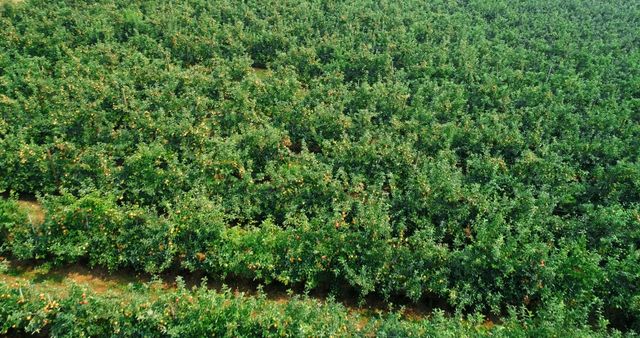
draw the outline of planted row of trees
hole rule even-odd
[[[36,284],[8,284],[0,281],[0,333],[17,336],[27,334],[44,335],[54,337],[136,337],[144,336],[163,337],[200,337],[205,336],[228,337],[383,337],[486,336],[498,337],[531,336],[566,336],[565,320],[561,317],[551,317],[547,320],[534,319],[515,312],[503,322],[497,325],[485,321],[481,315],[448,317],[441,311],[434,313],[431,318],[410,321],[403,319],[401,313],[379,313],[368,315],[351,311],[331,300],[322,302],[306,297],[294,296],[285,304],[268,299],[262,292],[255,297],[225,289],[220,291],[208,290],[205,285],[191,289],[186,288],[182,281],[178,279],[177,288],[163,291],[162,286],[154,283],[128,287],[118,293],[97,293],[72,283],[65,294],[43,294]],[[609,337],[621,337],[622,333],[579,327],[571,331],[572,336]]]

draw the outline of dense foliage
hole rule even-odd
[[[112,269],[129,268],[155,273],[178,267],[214,274],[228,274],[287,284],[349,286],[364,295],[406,296],[414,300],[440,298],[457,310],[504,314],[513,306],[537,311],[560,308],[576,323],[591,323],[601,315],[620,329],[640,329],[640,35],[637,30],[640,5],[637,1],[504,1],[500,0],[438,1],[175,1],[58,1],[30,0],[0,8],[0,190],[38,194],[48,214],[43,225],[21,222],[8,201],[0,206],[1,249],[19,258],[63,262],[82,261]]]
[[[132,286],[120,293],[97,294],[72,283],[67,294],[61,295],[40,292],[35,284],[19,284],[9,285],[0,281],[0,334],[33,334],[54,337],[410,337],[535,337],[548,336],[581,337],[604,337],[608,333],[583,327],[567,332],[562,318],[555,317],[545,321],[524,318],[520,319],[514,314],[505,322],[498,325],[483,323],[482,316],[447,318],[440,312],[436,312],[430,319],[416,320],[403,320],[399,314],[378,314],[369,317],[349,311],[341,305],[331,301],[324,302],[296,296],[286,303],[280,303],[267,299],[264,295],[250,296],[225,289],[219,292],[200,287],[189,290],[179,280],[177,289],[162,290],[159,284],[147,284],[136,287]],[[610,332],[611,336],[617,337],[622,336],[619,332]]]

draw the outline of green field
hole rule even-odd
[[[0,335],[90,336],[546,336],[637,335],[640,326],[640,1],[524,0],[349,1],[317,0],[53,1],[0,1],[0,262]],[[159,283],[173,284],[178,275],[190,286],[159,288]],[[59,305],[43,313],[40,294]],[[195,299],[184,307],[171,303],[175,297]],[[82,291],[97,305],[88,312]],[[202,276],[211,281],[193,291]],[[242,286],[251,291],[242,295],[232,292]],[[76,280],[75,269],[90,277]]]

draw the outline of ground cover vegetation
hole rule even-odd
[[[10,195],[0,203],[0,251],[16,259],[62,264],[79,262],[112,270],[127,269],[155,273],[178,269],[314,288],[324,284],[337,290],[348,286],[363,296],[373,294],[386,299],[405,297],[417,302],[436,299],[456,312],[503,316],[514,311],[579,329],[640,331],[640,3],[636,1],[462,1],[147,1],[28,1],[2,3],[0,11],[0,190]],[[15,194],[35,194],[46,212],[43,220],[33,220],[17,205]],[[203,302],[224,302],[228,294],[202,294]],[[264,329],[261,317],[252,319],[246,330]],[[106,319],[116,304],[106,299],[102,304]],[[341,321],[332,326],[317,329],[338,331]],[[238,304],[241,313],[254,305]]]
[[[0,281],[0,332],[11,337],[28,332],[41,336],[64,337],[198,337],[368,337],[470,337],[488,335],[496,337],[557,336],[584,337],[605,337],[613,332],[594,331],[587,327],[576,327],[567,332],[562,320],[543,322],[533,318],[519,319],[515,314],[498,325],[486,321],[480,316],[461,316],[451,317],[440,311],[436,311],[427,319],[405,320],[402,312],[366,314],[350,311],[342,305],[331,300],[324,302],[302,296],[293,296],[285,302],[270,301],[264,294],[249,296],[226,289],[218,291],[210,290],[205,286],[189,289],[178,279],[177,289],[165,290],[156,283],[125,287],[118,293],[96,293],[87,288],[72,284],[64,286],[65,293],[44,291],[33,284],[16,283],[11,285]],[[612,336],[621,337],[620,332],[615,332]]]

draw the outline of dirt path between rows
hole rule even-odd
[[[171,288],[176,287],[176,277],[181,276],[188,287],[201,285],[205,277],[208,288],[218,290],[229,288],[235,292],[251,295],[257,295],[261,290],[268,299],[280,303],[286,302],[295,294],[306,294],[302,286],[294,287],[289,287],[276,283],[266,285],[257,281],[229,277],[223,280],[202,274],[183,271],[164,273],[155,277],[148,274],[131,271],[110,271],[100,268],[91,268],[82,264],[75,264],[50,268],[44,265],[33,262],[21,262],[14,260],[7,260],[8,268],[5,273],[0,273],[0,280],[5,282],[14,283],[18,282],[23,283],[32,282],[47,291],[56,292],[63,292],[70,283],[84,285],[97,293],[118,293],[123,292],[128,284],[139,284],[151,282],[154,278],[159,280],[163,288]],[[445,308],[447,304],[442,304],[426,301],[415,304],[406,299],[394,299],[385,301],[381,296],[373,295],[364,298],[360,297],[352,290],[345,288],[341,293],[332,295],[328,290],[312,290],[308,295],[321,301],[326,301],[329,297],[341,303],[351,311],[362,313],[388,312],[392,303],[395,310],[402,306],[406,317],[416,319],[425,318],[436,308]],[[34,198],[24,197],[17,201],[27,214],[32,224],[36,225],[44,223],[45,214],[41,205]]]
[[[200,286],[203,282],[204,275],[192,274],[169,273],[155,276],[128,271],[110,272],[100,268],[91,268],[78,264],[49,268],[45,265],[39,266],[29,262],[22,262],[4,259],[8,267],[4,273],[0,273],[0,281],[12,284],[21,284],[32,283],[38,287],[44,292],[55,294],[64,294],[71,283],[84,286],[98,294],[110,294],[120,295],[127,291],[127,285],[138,285],[158,280],[161,289],[171,289],[177,287],[176,278],[181,275],[188,287]],[[219,291],[228,288],[235,293],[241,293],[251,296],[255,296],[262,292],[268,299],[277,303],[286,303],[294,294],[301,295],[304,291],[287,289],[281,285],[263,285],[255,281],[234,279],[220,280],[213,280],[209,278],[205,280],[207,288]],[[344,305],[350,312],[368,315],[388,312],[392,310],[387,302],[373,296],[362,299],[353,294],[345,294],[333,297],[335,301]],[[408,319],[420,319],[428,317],[432,313],[433,307],[423,304],[403,304],[403,316]],[[330,293],[322,291],[312,291],[307,295],[323,302],[330,298]],[[395,305],[393,309],[398,310],[399,306]]]
[[[410,321],[428,318],[437,309],[444,309],[446,313],[452,312],[447,304],[437,300],[425,300],[415,303],[405,298],[385,299],[377,294],[361,298],[353,291],[345,287],[341,293],[333,294],[327,290],[317,289],[306,293],[302,286],[290,287],[276,283],[265,285],[258,281],[229,277],[223,280],[212,278],[201,273],[193,273],[186,271],[176,271],[154,276],[140,272],[123,270],[117,271],[110,271],[100,268],[92,268],[82,264],[75,264],[52,267],[34,262],[21,262],[0,257],[0,262],[8,267],[4,272],[0,272],[0,281],[13,284],[33,283],[44,292],[61,295],[66,293],[70,284],[82,285],[98,294],[107,294],[122,295],[129,291],[128,285],[139,285],[156,281],[161,289],[171,289],[177,287],[176,278],[180,275],[188,288],[206,283],[207,288],[219,291],[229,289],[235,293],[240,293],[250,296],[255,296],[261,293],[269,300],[281,304],[289,301],[292,296],[305,294],[322,302],[332,299],[346,307],[350,313],[362,315],[362,320],[366,322],[367,318],[373,315],[402,309],[402,316]],[[41,205],[33,198],[26,197],[17,202],[25,210],[32,224],[36,225],[44,223],[45,214]],[[499,319],[490,317],[485,322],[485,327],[492,327]]]

